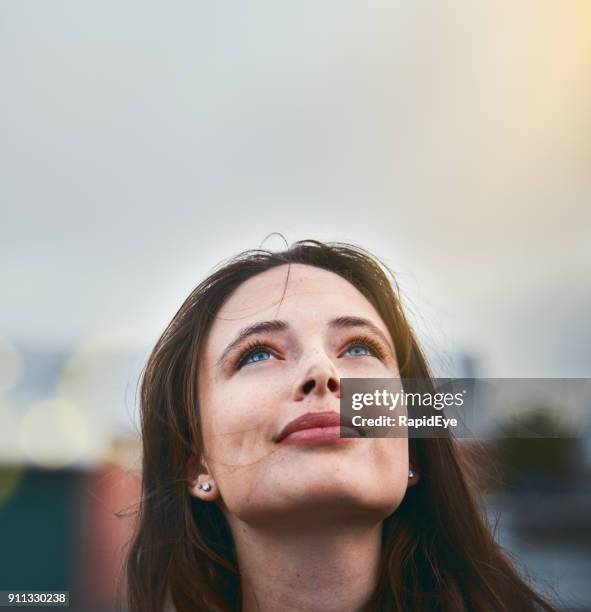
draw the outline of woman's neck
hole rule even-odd
[[[300,528],[276,527],[256,527],[233,520],[233,531],[241,577],[243,612],[317,612],[359,612],[365,608],[376,586],[381,548],[381,523],[354,526],[341,524],[312,523]]]

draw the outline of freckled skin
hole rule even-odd
[[[396,357],[392,351],[382,359],[355,341],[364,330],[328,328],[327,322],[337,317],[358,317],[370,320],[393,343],[385,324],[367,299],[346,280],[333,273],[310,266],[295,264],[290,267],[287,291],[285,285],[288,267],[281,266],[257,275],[239,286],[224,304],[211,327],[200,363],[199,378],[199,398],[205,449],[205,464],[215,482],[217,499],[233,530],[241,523],[258,525],[270,523],[308,526],[311,522],[343,520],[380,521],[396,509],[404,496],[408,483],[408,442],[406,438],[354,439],[351,444],[302,447],[278,444],[273,439],[294,418],[311,411],[339,411],[339,378],[344,377],[399,377]],[[239,370],[233,368],[245,346],[230,354],[221,367],[217,362],[226,347],[245,326],[268,320],[282,320],[290,326],[288,331],[264,333],[256,337],[257,342],[269,346],[256,349]]]

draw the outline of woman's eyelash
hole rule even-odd
[[[378,341],[368,336],[361,335],[353,338],[348,341],[345,350],[349,349],[354,346],[362,346],[372,351],[381,359],[386,359],[386,352]],[[253,354],[259,351],[266,351],[270,353],[273,353],[272,349],[265,343],[258,341],[252,341],[248,343],[235,362],[234,369],[237,370],[244,366],[248,358]]]
[[[358,336],[348,341],[346,349],[349,349],[353,346],[363,346],[374,351],[379,358],[384,359],[386,358],[386,352],[378,341],[368,336]]]
[[[238,370],[243,366],[248,358],[254,353],[260,351],[266,351],[270,353],[273,352],[268,345],[259,341],[250,341],[245,348],[240,354],[235,363],[234,369]]]

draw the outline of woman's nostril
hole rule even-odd
[[[305,395],[309,394],[317,385],[317,381],[312,378],[305,383],[302,387],[302,390]],[[331,377],[326,382],[326,388],[328,388],[329,392],[333,393],[339,389],[339,383],[336,379]]]
[[[315,381],[313,380],[311,380],[306,383],[305,384],[303,388],[304,393],[308,393],[313,389],[315,385]]]

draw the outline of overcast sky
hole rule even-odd
[[[246,248],[259,246],[267,234],[280,231],[289,242],[305,238],[353,241],[382,257],[396,273],[424,343],[433,354],[473,353],[480,361],[482,376],[589,376],[591,369],[591,35],[591,4],[586,0],[563,3],[547,0],[477,3],[469,0],[422,4],[413,0],[364,2],[99,2],[3,0],[0,9],[0,120],[1,284],[0,335],[16,345],[48,350],[102,341],[122,350],[143,350],[152,345],[187,294],[216,263]],[[281,247],[275,237],[264,245]]]

